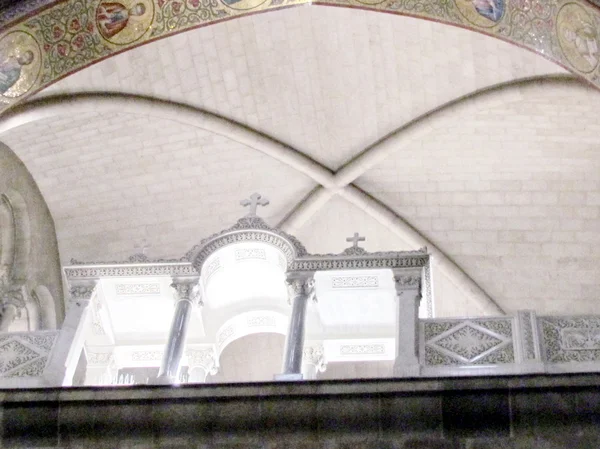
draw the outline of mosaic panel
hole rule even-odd
[[[12,25],[5,28],[0,37],[0,107],[6,108],[58,79],[117,52],[175,33],[247,14],[312,2],[307,0],[61,0],[35,14],[23,15],[23,6],[16,7],[0,16],[5,21],[13,20]],[[313,4],[367,8],[383,12],[414,16],[468,28],[521,45],[560,63],[575,73],[600,87],[600,37],[600,10],[584,0],[343,0],[325,0]],[[36,2],[41,6],[50,2]]]

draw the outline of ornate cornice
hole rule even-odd
[[[172,259],[151,259],[143,253],[137,253],[132,255],[125,260],[119,261],[104,261],[86,262],[80,261],[74,258],[70,259],[70,264],[75,266],[80,265],[112,265],[135,264],[152,264],[175,263],[187,262],[187,259],[184,257]]]
[[[244,217],[239,220],[231,227],[202,240],[199,244],[193,247],[186,255],[186,259],[190,261],[199,274],[206,259],[216,251],[226,246],[237,243],[246,242],[259,242],[271,245],[281,250],[287,259],[288,268],[291,266],[296,258],[307,254],[306,250],[299,240],[292,236],[278,229],[270,227],[263,219],[257,216],[252,215]]]
[[[168,262],[160,262],[158,263],[136,264],[92,264],[77,266],[72,266],[64,267],[64,272],[68,281],[79,280],[95,280],[101,278],[128,277],[161,276],[170,276],[174,277],[183,276],[193,276],[198,274],[189,262],[178,262],[174,263]]]
[[[375,252],[371,253],[366,251],[362,248],[349,248],[341,254],[328,254],[324,255],[316,254],[311,254],[297,258],[291,265],[288,272],[306,272],[355,269],[369,269],[420,268],[426,266],[429,261],[429,256],[425,249],[414,251],[384,252]]]

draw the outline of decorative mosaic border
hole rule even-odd
[[[461,27],[489,35],[531,50],[563,66],[600,88],[600,10],[584,0],[377,0],[329,0],[313,2],[309,0],[62,0],[49,7],[47,2],[37,0],[37,13],[30,10],[15,8],[0,18],[5,21],[14,21],[0,32],[0,55],[5,63],[0,69],[0,112],[49,85],[96,62],[140,45],[180,32],[251,14],[305,4],[358,8],[426,19]]]

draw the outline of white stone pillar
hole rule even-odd
[[[96,281],[78,285],[71,285],[70,290],[70,300],[67,309],[65,318],[62,325],[50,359],[44,373],[45,379],[49,386],[70,386],[84,345],[85,334],[90,316],[90,304],[95,294],[96,288]]]
[[[205,383],[208,374],[215,375],[218,371],[217,362],[214,348],[195,348],[186,350],[186,355],[188,359],[189,367],[189,383]]]
[[[301,371],[304,380],[316,380],[319,372],[324,372],[327,366],[325,358],[323,345],[320,343],[313,343],[315,344],[306,345],[303,350],[302,367]]]
[[[172,286],[176,292],[178,300],[172,322],[171,327],[158,376],[157,383],[166,384],[177,383],[181,359],[183,354],[189,321],[193,307],[198,300],[199,289],[197,285],[197,279],[192,280],[177,280],[173,282]]]
[[[420,375],[420,368],[418,354],[418,313],[421,297],[421,271],[416,271],[394,270],[394,278],[397,297],[397,325],[396,358],[394,368],[394,375],[397,377],[414,377]]]
[[[298,380],[302,378],[301,372],[304,343],[305,324],[307,303],[314,297],[314,289],[315,285],[312,273],[300,276],[288,278],[287,283],[289,297],[292,302],[292,313],[290,319],[288,331],[286,338],[284,359],[283,366],[283,375],[294,375]]]
[[[108,347],[106,348],[85,348],[85,350],[87,365],[84,384],[90,386],[103,386],[112,385],[115,381],[118,373],[118,369],[114,363],[114,347]]]

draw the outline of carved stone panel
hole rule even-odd
[[[513,344],[512,319],[481,319],[464,321],[450,320],[424,320],[422,327],[424,346],[422,353],[423,363],[431,366],[442,365],[476,365],[514,363],[515,359]]]
[[[57,336],[57,332],[41,332],[37,333],[17,334],[8,334],[0,338],[0,377],[21,377],[38,376],[42,375],[50,353],[55,343]]]
[[[600,317],[592,316],[583,316],[581,317],[540,317],[538,322],[540,327],[543,341],[544,357],[547,362],[581,362],[600,361]]]

